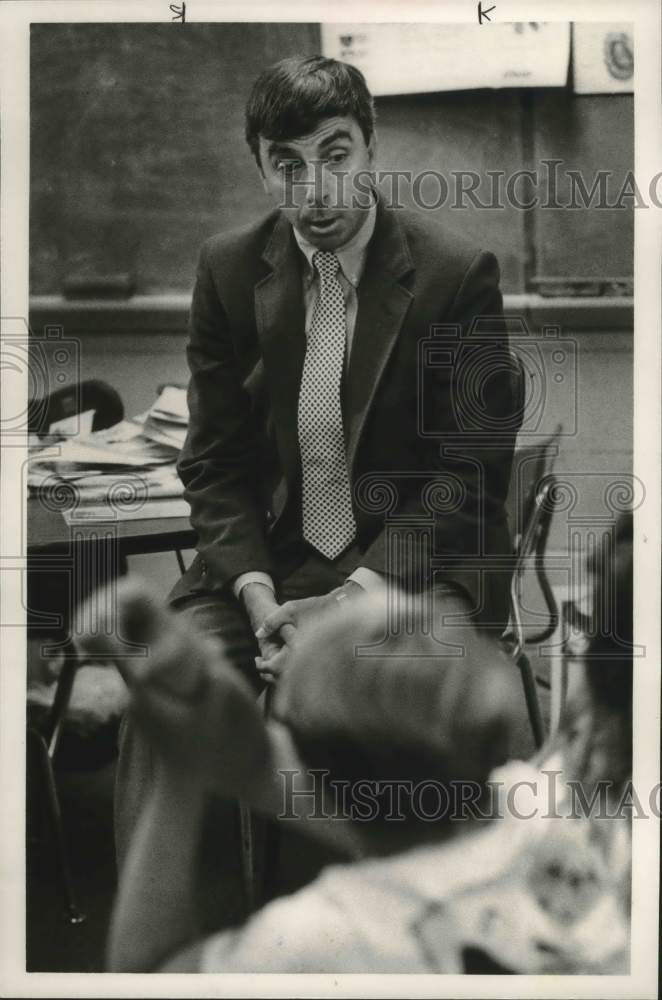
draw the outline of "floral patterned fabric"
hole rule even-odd
[[[315,883],[295,895],[268,905],[240,930],[212,937],[202,949],[202,972],[419,972],[460,973],[473,970],[467,956],[482,956],[487,970],[517,973],[613,974],[629,972],[629,901],[630,837],[628,820],[577,816],[569,786],[560,778],[552,784],[549,775],[562,775],[562,757],[556,756],[537,766],[516,761],[493,774],[493,785],[498,789],[500,817],[489,822],[472,821],[466,831],[446,842],[411,850],[395,857],[330,868]],[[514,792],[523,792],[518,804]]]

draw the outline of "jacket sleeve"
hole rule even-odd
[[[466,564],[474,566],[491,549],[490,532],[493,528],[507,537],[505,507],[515,442],[521,418],[514,390],[515,375],[511,358],[499,284],[499,266],[493,254],[481,251],[472,260],[449,308],[437,321],[445,327],[439,338],[438,353],[451,360],[437,367],[429,365],[419,372],[420,409],[424,441],[420,441],[425,473],[420,481],[400,484],[397,510],[391,512],[394,519],[404,516],[410,524],[419,520],[424,534],[433,516],[433,553],[440,578],[473,591],[474,568],[467,575]],[[432,580],[421,557],[420,542],[408,541],[408,552],[399,551],[383,530],[362,556],[359,564],[414,586],[428,586]]]
[[[187,355],[190,372],[188,399],[190,413],[188,434],[178,462],[178,472],[185,486],[184,495],[191,507],[191,523],[198,536],[197,547],[205,568],[205,586],[218,590],[239,574],[249,570],[273,572],[266,543],[266,513],[259,491],[259,453],[255,420],[251,400],[240,373],[227,315],[213,280],[206,244],[201,251],[190,316]]]

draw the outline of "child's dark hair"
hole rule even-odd
[[[247,103],[245,115],[245,131],[246,139],[259,167],[259,136],[277,141],[292,139],[309,134],[322,119],[338,115],[354,117],[362,132],[367,146],[376,127],[374,102],[362,73],[353,66],[319,55],[307,57],[291,57],[284,59],[264,70],[255,81]]]
[[[606,535],[591,564],[594,586],[591,636],[587,652],[587,678],[594,700],[606,708],[628,714],[631,708],[632,692],[633,578],[633,539],[632,514],[626,513],[621,516],[613,530]]]
[[[587,640],[582,655],[589,698],[590,726],[586,731],[579,723],[587,707],[581,700],[568,708],[559,739],[570,738],[571,755],[568,761],[568,773],[586,783],[606,780],[612,783],[612,794],[618,796],[619,791],[630,778],[632,765],[633,601],[633,536],[632,515],[626,512],[604,537],[601,544],[588,560],[589,573],[592,580],[592,611],[587,621]]]

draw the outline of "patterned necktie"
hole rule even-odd
[[[342,288],[338,279],[339,261],[335,253],[317,251],[312,258],[320,279],[320,289],[308,337],[298,404],[298,427],[303,479],[303,536],[308,542],[329,559],[333,559],[343,551],[355,537],[356,530],[351,501],[351,490],[346,460],[341,407],[341,383],[346,342],[345,304]]]

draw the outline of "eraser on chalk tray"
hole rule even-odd
[[[110,275],[78,274],[72,274],[64,278],[62,285],[63,295],[67,298],[130,298],[135,292],[135,281],[130,274],[119,273]]]

